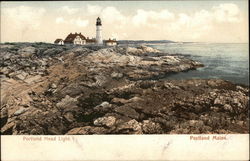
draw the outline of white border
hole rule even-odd
[[[124,160],[249,160],[249,134],[232,134],[228,135],[222,134],[212,134],[206,135],[203,135],[86,135],[82,136],[78,135],[35,135],[7,136],[1,136],[1,152],[3,161],[11,161],[34,160],[38,161],[43,160]],[[190,139],[191,136],[198,138],[210,137],[210,140],[196,140]],[[214,137],[225,138],[221,140],[211,139]],[[66,139],[66,141],[62,141],[62,139]],[[53,140],[47,140],[48,138]]]

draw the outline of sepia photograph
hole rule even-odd
[[[95,146],[104,141],[97,136],[114,139],[121,136],[130,146],[132,138],[144,139],[158,137],[170,138],[177,137],[174,141],[181,142],[178,137],[187,137],[185,141],[199,144],[211,141],[223,142],[230,141],[230,138],[242,136],[242,140],[249,137],[249,33],[248,0],[221,0],[216,1],[204,0],[167,0],[165,1],[1,1],[0,81],[1,89],[0,93],[1,101],[1,139],[5,144],[1,144],[1,151],[6,155],[12,148],[21,144],[35,144],[38,148],[38,142],[49,142],[48,147],[56,141],[59,148],[65,147],[58,142],[71,141],[80,146],[80,140],[84,141],[88,138],[96,141]],[[156,159],[165,160],[167,154],[163,153],[157,159],[152,156],[125,157],[125,159]],[[249,146],[245,139],[243,147],[236,138],[231,140],[242,148],[243,154],[248,154]],[[115,159],[124,161],[124,155],[120,152]],[[160,147],[167,149],[172,141]],[[161,144],[162,139],[158,139],[159,143],[152,143],[156,146]],[[115,141],[115,148],[119,147],[119,141]],[[14,142],[18,137],[20,144]],[[245,158],[249,156],[234,155]],[[5,156],[5,160],[12,160]],[[76,138],[80,139],[77,143]]]

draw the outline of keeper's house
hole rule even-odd
[[[85,35],[84,37],[81,33],[77,33],[73,34],[71,33],[65,38],[64,43],[65,44],[71,44],[82,45],[86,44],[86,40]]]

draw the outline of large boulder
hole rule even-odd
[[[102,126],[111,127],[115,124],[116,120],[116,118],[112,116],[107,116],[109,117],[101,117],[97,119],[94,121],[94,125],[98,126]]]
[[[28,47],[22,48],[18,50],[18,53],[23,57],[29,57],[33,55],[37,52],[36,48],[30,46]]]
[[[132,120],[131,120],[119,125],[116,130],[116,133],[129,134],[140,134],[144,133],[142,131],[141,123],[140,123],[134,119]]]
[[[142,124],[143,133],[150,134],[156,134],[163,133],[163,129],[161,127],[159,123],[156,123],[152,121],[148,120],[144,120]]]
[[[77,102],[77,98],[73,98],[68,95],[66,95],[65,98],[64,98],[59,102],[56,104],[57,107],[62,109],[71,108],[75,106],[76,106]]]

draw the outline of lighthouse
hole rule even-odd
[[[101,20],[98,16],[96,23],[96,43],[99,44],[103,44],[102,35],[102,27]]]

